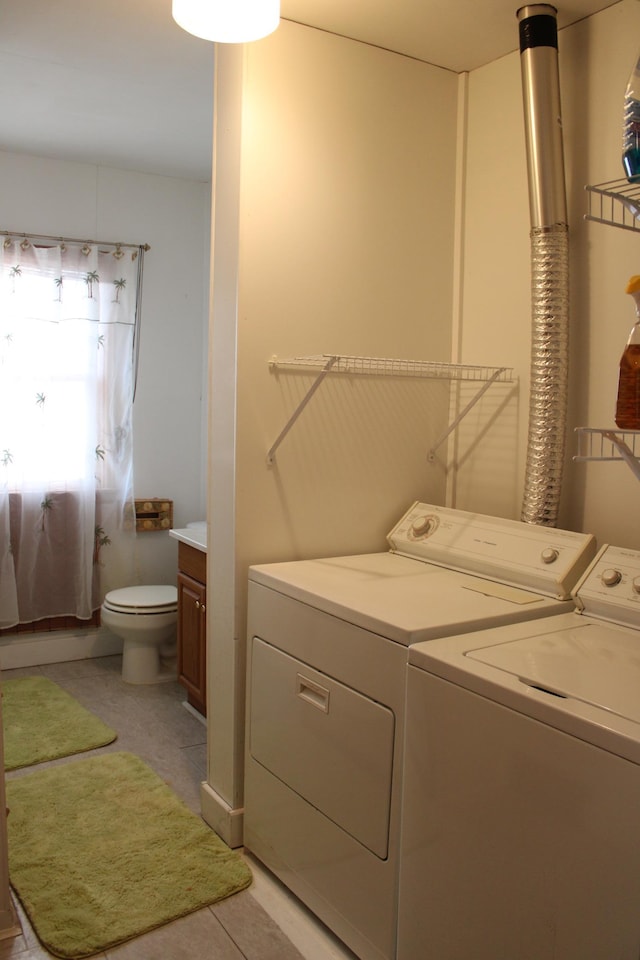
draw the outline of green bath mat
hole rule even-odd
[[[51,953],[64,958],[80,958],[102,951],[246,888],[252,880],[247,864],[177,798],[168,786],[139,758],[123,751],[72,761],[7,780],[10,881],[20,899],[40,940]]]
[[[5,769],[11,770],[89,750],[111,743],[116,739],[116,733],[90,712],[58,685],[45,677],[34,676],[25,678],[5,680],[1,682],[5,761]]]

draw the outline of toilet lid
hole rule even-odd
[[[128,587],[112,590],[106,594],[104,602],[105,606],[114,611],[128,613],[153,613],[172,612],[177,609],[177,587],[168,585],[145,585]]]

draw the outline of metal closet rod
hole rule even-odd
[[[90,240],[85,238],[73,238],[58,236],[41,235],[19,231],[12,231],[4,230],[0,232],[1,236],[27,239],[32,241],[39,240],[74,243],[82,243],[99,246],[106,246],[118,248],[142,249],[146,252],[152,248],[147,244],[138,244],[107,241]]]

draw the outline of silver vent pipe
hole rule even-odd
[[[532,322],[529,427],[525,482],[521,519],[526,522],[552,526],[557,524],[564,461],[568,387],[569,303],[568,229],[564,169],[558,62],[556,8],[547,4],[531,4],[518,9],[530,211]]]

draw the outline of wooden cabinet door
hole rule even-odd
[[[177,632],[178,660],[178,680],[186,689],[188,702],[202,714],[206,716],[206,586],[179,571],[177,580],[178,592],[178,628]]]

